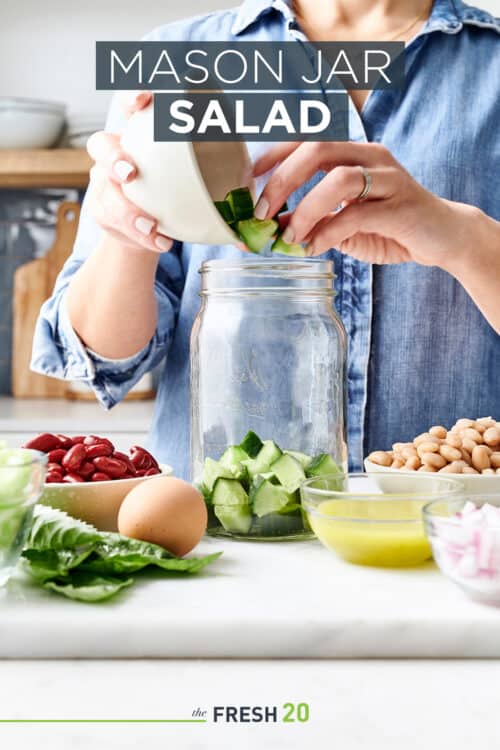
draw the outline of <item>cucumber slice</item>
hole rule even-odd
[[[307,477],[330,475],[333,474],[344,474],[343,470],[338,466],[329,454],[321,454],[313,458],[306,470]]]
[[[213,506],[214,514],[226,531],[235,534],[248,534],[252,524],[252,515],[249,505],[244,506]]]
[[[202,484],[206,489],[208,493],[211,493],[218,478],[235,479],[234,474],[230,468],[210,458],[205,458],[204,467],[202,478]]]
[[[252,490],[250,497],[254,514],[259,518],[270,513],[277,513],[295,501],[294,495],[287,492],[282,486],[273,484],[267,480],[263,480],[259,485]]]
[[[231,206],[227,200],[221,201],[215,201],[214,204],[221,216],[224,221],[229,225],[233,224],[235,220],[235,217]]]
[[[252,521],[252,513],[250,508],[248,496],[241,483],[234,479],[219,478],[215,484],[213,492],[213,509],[215,515],[227,532],[247,534],[250,529]]]
[[[302,245],[297,243],[293,244],[289,244],[285,243],[280,235],[275,239],[270,251],[295,257],[306,257],[306,253],[305,249]]]
[[[308,455],[299,451],[285,450],[284,453],[291,456],[297,460],[301,465],[305,470],[311,462],[312,458]]]
[[[267,440],[263,442],[263,446],[255,458],[246,460],[241,463],[247,467],[249,474],[253,477],[258,474],[261,474],[269,471],[272,463],[278,459],[282,454],[280,448],[271,440]]]
[[[216,482],[213,491],[212,498],[214,506],[229,506],[248,505],[249,501],[248,495],[240,482],[235,479],[219,478]]]
[[[248,454],[248,457],[255,458],[263,446],[263,443],[256,433],[252,431],[249,431],[241,443],[239,447]]]
[[[263,221],[256,218],[248,218],[250,219],[236,221],[236,229],[241,239],[252,252],[257,253],[261,252],[275,234],[278,228],[278,223],[272,219]]]
[[[223,466],[227,467],[236,474],[241,468],[241,462],[249,458],[249,455],[239,446],[229,446],[218,461]]]
[[[271,464],[270,471],[273,471],[280,483],[288,493],[293,493],[299,488],[301,484],[306,478],[304,470],[300,463],[294,457],[289,454],[283,454],[275,462]]]
[[[254,205],[252,196],[250,190],[246,186],[241,188],[237,188],[231,191],[226,195],[225,200],[231,209],[233,217],[233,221],[247,220],[253,218],[254,214]]]

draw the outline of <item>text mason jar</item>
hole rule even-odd
[[[329,260],[249,259],[240,261],[207,261],[201,268],[201,308],[194,324],[191,339],[191,445],[192,479],[204,494],[209,513],[208,533],[240,538],[267,539],[299,538],[311,534],[301,507],[299,487],[306,477],[345,471],[347,466],[345,395],[346,334],[333,305],[333,264]]]

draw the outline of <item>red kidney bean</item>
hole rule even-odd
[[[68,450],[62,461],[62,465],[70,472],[78,470],[82,463],[86,457],[86,449],[84,445],[78,443]]]
[[[63,474],[59,472],[53,471],[48,471],[45,478],[45,483],[62,483],[63,481]]]
[[[111,456],[113,453],[113,449],[108,443],[102,442],[101,443],[97,443],[86,446],[86,455],[88,459],[92,459],[103,456]]]
[[[92,462],[88,461],[84,461],[78,469],[78,473],[87,481],[96,471],[96,467]]]
[[[52,471],[62,474],[62,475],[66,473],[66,471],[59,463],[53,462],[49,462],[47,465],[47,472]]]
[[[135,476],[136,470],[129,457],[124,453],[115,450],[112,457],[122,461],[126,464],[128,473],[132,476]]]
[[[90,480],[92,482],[108,481],[112,478],[107,474],[103,472],[95,472],[92,476]]]
[[[73,436],[70,438],[72,442],[72,446],[74,445],[83,443],[85,439],[85,436],[81,435],[77,436]]]
[[[72,438],[62,434],[57,434],[57,438],[59,439],[59,446],[62,450],[63,449],[67,450],[73,446]]]
[[[78,473],[74,472],[68,472],[63,478],[63,483],[82,483],[85,481]]]
[[[146,473],[147,470],[145,469],[140,469],[136,471],[136,477],[144,477]]]
[[[110,456],[114,449],[114,445],[109,439],[95,435],[91,435],[86,437],[84,441],[84,445],[91,446],[105,444],[109,447],[110,451]]]
[[[60,443],[59,438],[55,435],[48,433],[43,433],[28,441],[23,447],[26,448],[36,450],[47,453],[59,447]]]
[[[131,456],[130,460],[136,469],[147,469],[151,468],[152,464],[151,458],[149,454],[144,449],[139,446],[133,446],[131,449]]]
[[[130,450],[132,463],[137,467],[135,468],[148,469],[154,467],[159,469],[159,466],[155,458],[145,449],[140,446],[133,446]]]
[[[53,450],[48,453],[48,459],[49,463],[61,464],[62,460],[66,454],[66,450],[62,448],[58,448]]]
[[[149,476],[157,475],[161,473],[160,470],[155,467],[152,467],[146,471],[144,475],[144,476],[148,477]]]
[[[121,478],[127,473],[127,465],[122,461],[109,457],[97,457],[92,461],[98,470],[104,472],[114,479]]]

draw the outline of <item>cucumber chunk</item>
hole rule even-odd
[[[202,478],[202,484],[206,489],[208,493],[211,493],[217,480],[220,478],[235,479],[234,474],[230,468],[210,458],[205,458],[204,467]]]
[[[295,501],[294,495],[286,491],[282,486],[273,484],[267,480],[263,480],[259,485],[252,490],[250,497],[252,504],[254,514],[260,518],[270,513],[277,513]]]
[[[249,455],[239,446],[229,446],[219,460],[219,463],[228,468],[236,474],[241,468],[241,462],[249,458]]]
[[[289,244],[285,243],[280,235],[276,239],[273,244],[271,248],[272,252],[283,254],[290,256],[297,257],[306,257],[306,250],[302,245],[297,243],[293,244]]]
[[[250,458],[255,458],[263,447],[263,443],[257,434],[253,431],[249,431],[243,440],[240,444],[240,448],[247,453]]]
[[[282,454],[280,448],[271,440],[267,440],[263,442],[263,446],[255,458],[246,460],[242,462],[247,468],[252,477],[269,471],[272,463],[278,459]]]
[[[299,488],[301,484],[306,478],[304,470],[300,463],[294,457],[289,454],[283,454],[275,462],[271,464],[270,471],[274,472],[279,482],[288,493],[293,493]]]
[[[229,506],[248,505],[249,501],[248,495],[240,482],[235,479],[219,478],[216,482],[213,491],[212,498],[214,506]]]
[[[231,226],[235,221],[234,213],[230,205],[226,199],[222,201],[215,201],[214,204],[222,218],[227,224]]]
[[[215,484],[212,497],[214,514],[220,522],[225,530],[229,532],[236,533],[247,534],[250,529],[252,521],[252,514],[248,496],[241,483],[234,479],[219,478]]]
[[[244,506],[213,506],[214,514],[226,531],[237,534],[248,534],[252,524],[252,514],[249,505]]]
[[[301,452],[297,451],[289,450],[285,450],[284,453],[291,456],[297,460],[301,465],[305,470],[311,462],[311,456]]]
[[[313,458],[306,470],[307,477],[330,475],[333,474],[343,474],[342,470],[335,462],[329,454],[321,454]]]
[[[272,219],[263,221],[255,218],[248,218],[250,219],[236,221],[236,229],[241,239],[252,252],[259,253],[263,250],[270,240],[275,234],[278,228],[278,223]]]
[[[231,191],[226,195],[225,200],[231,209],[233,217],[233,221],[238,221],[250,219],[254,216],[254,205],[252,196],[250,190],[246,186],[241,188],[237,188]]]

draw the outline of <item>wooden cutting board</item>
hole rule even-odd
[[[14,396],[24,398],[56,398],[65,396],[67,385],[64,381],[32,373],[29,368],[35,324],[42,304],[51,294],[58,274],[71,252],[75,239],[80,209],[78,203],[64,202],[59,206],[57,218],[56,237],[53,245],[43,258],[33,260],[19,267],[14,273],[13,292],[13,342],[11,387]]]

